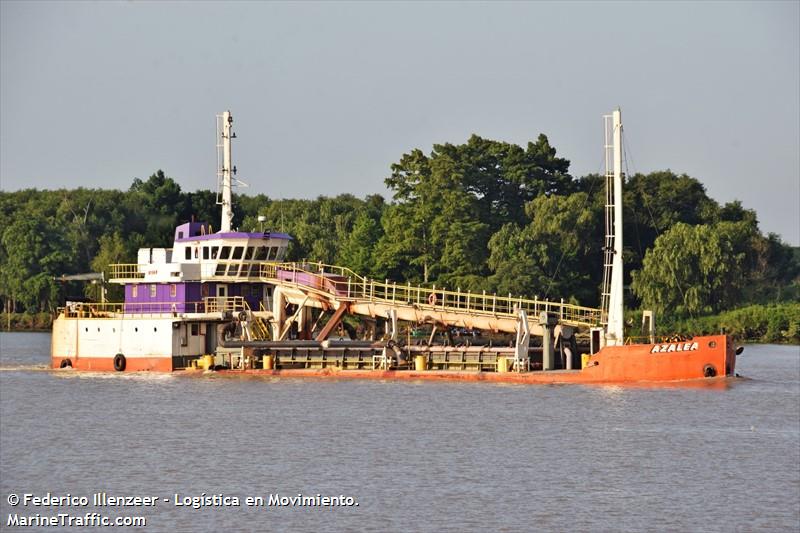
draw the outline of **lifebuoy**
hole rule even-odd
[[[434,306],[437,304],[437,298],[436,293],[431,293],[428,298],[428,301],[429,305]]]
[[[64,358],[60,363],[60,368],[72,368],[72,363],[70,359],[68,358]]]
[[[126,359],[124,355],[119,353],[114,356],[113,365],[115,370],[120,372],[125,370],[126,366]]]

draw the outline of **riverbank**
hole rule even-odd
[[[713,315],[689,318],[672,321],[664,320],[657,327],[658,332],[663,335],[675,334],[702,335],[719,333],[723,331],[741,342],[750,342],[778,344],[800,344],[800,303],[782,303],[766,305],[752,305]]]
[[[54,315],[45,311],[40,313],[11,313],[9,318],[9,313],[0,313],[0,328],[4,331],[51,331]]]

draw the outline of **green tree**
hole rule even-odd
[[[69,253],[59,228],[46,224],[42,218],[17,217],[2,233],[1,243],[3,248],[2,285],[7,292],[7,298],[14,302],[22,303],[24,309],[30,312],[50,310],[58,297],[59,287],[53,278],[67,269],[66,265],[69,259]]]
[[[104,279],[108,280],[111,276],[109,265],[114,264],[134,262],[135,257],[128,249],[121,235],[117,232],[110,235],[104,235],[100,237],[98,253],[94,257],[91,263],[92,271],[104,274]],[[109,301],[121,301],[124,295],[121,285],[109,285],[107,288],[107,297]],[[86,285],[86,292],[88,296],[95,300],[100,300],[99,287],[97,284]]]
[[[394,191],[394,200],[400,203],[425,202],[428,181],[441,181],[441,173],[447,171],[452,179],[449,185],[475,201],[477,206],[476,219],[483,224],[493,233],[508,222],[523,224],[525,220],[524,206],[531,200],[541,195],[564,194],[572,191],[572,178],[568,175],[569,160],[557,157],[555,149],[544,134],[540,134],[536,142],[529,142],[525,148],[514,144],[486,139],[473,134],[466,143],[457,146],[449,143],[435,145],[428,157],[419,148],[403,155],[398,163],[392,165],[392,174],[386,180],[387,186]]]
[[[462,169],[456,161],[444,154],[429,159],[416,150],[405,155],[401,164],[393,166],[393,177],[386,182],[396,189],[396,204],[387,209],[383,222],[384,235],[378,244],[376,256],[382,270],[389,274],[402,275],[401,280],[425,283],[474,285],[477,277],[483,275],[488,251],[485,244],[490,234],[488,224],[481,221],[480,202],[472,195],[465,193]]]
[[[527,205],[526,210],[530,222],[522,228],[509,223],[492,237],[489,244],[490,252],[489,265],[493,272],[489,280],[491,289],[501,294],[509,293],[552,298],[563,298],[588,305],[597,302],[599,291],[602,235],[597,235],[602,219],[602,206],[596,202],[592,202],[587,193],[580,192],[565,196],[540,196]]]
[[[694,315],[714,312],[732,307],[746,280],[743,276],[744,255],[735,242],[745,237],[749,230],[746,225],[724,222],[717,225],[692,225],[681,223],[676,224],[668,231],[656,239],[655,246],[646,253],[641,270],[633,272],[632,288],[646,307],[661,312],[668,310],[676,316]]]
[[[342,265],[350,268],[355,272],[364,276],[375,276],[375,269],[373,255],[373,250],[382,233],[380,222],[371,216],[367,210],[363,210],[356,216],[352,230],[343,242],[339,251],[339,261]]]

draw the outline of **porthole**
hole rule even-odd
[[[98,326],[97,331],[100,332],[100,328]]]
[[[135,332],[138,332],[138,327],[133,328],[135,329]]]
[[[711,340],[708,344],[710,348],[715,348],[717,345],[716,341]]]
[[[85,332],[89,333],[88,332],[88,327],[86,327],[85,330]]]
[[[112,328],[112,332],[115,332],[116,331],[115,328]]]
[[[153,328],[154,332],[157,332],[157,328],[155,327]]]

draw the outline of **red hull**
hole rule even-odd
[[[153,371],[156,372],[173,372],[172,357],[126,357],[125,372]],[[106,371],[115,371],[114,364],[114,356],[108,357],[79,357],[70,359],[73,370],[101,372]],[[62,363],[65,359],[57,356],[53,356],[51,362],[52,368],[61,368]]]
[[[540,371],[520,373],[445,371],[388,371],[366,370],[307,369],[224,371],[223,373],[233,375],[257,375],[283,377],[373,379],[396,379],[468,381],[537,384],[582,383],[611,383],[622,384],[642,382],[648,383],[693,380],[706,380],[734,375],[735,369],[735,354],[734,347],[729,338],[723,335],[696,337],[691,340],[653,345],[647,344],[607,347],[589,357],[585,368],[579,371]],[[171,357],[157,358],[127,358],[125,371],[146,371],[169,372],[173,370]],[[91,371],[114,371],[113,357],[79,357],[72,361],[73,369]],[[60,368],[62,358],[52,357],[53,368]],[[200,374],[188,370],[186,374]]]
[[[658,344],[629,345],[618,347],[607,347],[589,358],[586,368],[579,371],[541,371],[521,373],[474,372],[456,371],[395,371],[314,369],[260,370],[227,370],[222,374],[306,378],[456,381],[532,384],[632,384],[638,383],[695,385],[710,386],[726,386],[725,377],[735,375],[735,351],[730,339],[723,335],[704,337],[697,337],[689,341]]]

